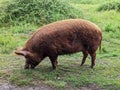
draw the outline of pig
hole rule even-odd
[[[91,57],[91,66],[89,67],[93,68],[95,64],[96,54],[97,49],[102,47],[101,46],[102,36],[102,32],[100,28],[95,24],[87,20],[81,19],[66,19],[68,20],[63,20],[51,23],[43,26],[36,31],[26,43],[22,49],[14,51],[18,55],[24,56],[26,60],[24,68],[27,69],[31,68],[34,69],[45,57],[49,57],[50,60],[52,65],[52,68],[55,69],[58,63],[57,61],[57,57],[60,55],[71,54],[76,53],[81,51],[83,54],[83,56],[82,61],[80,65],[82,66],[85,62],[86,59],[88,55],[88,53]]]

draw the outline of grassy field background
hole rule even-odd
[[[40,63],[34,70],[24,70],[23,68],[25,61],[23,57],[20,57],[13,54],[14,53],[12,52],[18,48],[22,47],[29,38],[32,33],[36,31],[36,29],[45,24],[50,22],[46,22],[42,24],[38,24],[23,22],[19,22],[11,24],[2,23],[0,29],[0,84],[7,82],[20,86],[29,85],[37,85],[44,84],[48,85],[53,88],[61,89],[65,89],[68,86],[73,87],[71,88],[77,89],[81,87],[89,87],[94,86],[93,89],[113,90],[119,90],[120,88],[120,2],[117,1],[119,0],[105,0],[107,1],[101,0],[67,0],[70,6],[71,5],[76,11],[80,12],[80,16],[78,12],[77,14],[77,18],[82,18],[88,20],[89,20],[95,23],[102,29],[103,35],[102,47],[102,51],[101,54],[98,50],[97,54],[96,65],[93,69],[89,68],[90,64],[90,57],[88,57],[84,66],[80,67],[80,63],[82,58],[82,54],[81,53],[77,53],[72,55],[68,55],[60,56],[58,60],[59,64],[58,65],[57,70],[53,71],[51,67],[51,64],[48,58],[47,58]],[[56,15],[56,19],[49,19],[53,21],[68,18],[70,17],[59,18]],[[114,7],[114,5],[108,4],[112,2],[113,4],[113,2],[118,3],[118,7]],[[2,4],[3,0],[0,0],[0,6],[4,5]],[[101,6],[105,8],[100,10]],[[12,0],[8,0],[9,2],[11,1],[12,3]],[[2,14],[1,16],[0,18],[2,18]],[[116,3],[115,6],[117,6]]]

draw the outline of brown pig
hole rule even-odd
[[[86,57],[87,57],[89,53],[91,57],[91,67],[92,69],[95,64],[96,54],[96,49],[97,51],[98,47],[101,47],[102,35],[101,29],[98,26],[91,22],[86,20],[80,19],[67,19],[69,20],[64,20],[55,22],[44,26],[39,29],[38,30],[38,31],[34,33],[31,37],[26,43],[24,47],[20,50],[15,51],[16,54],[24,56],[26,60],[25,67],[23,68],[28,69],[29,67],[34,68],[46,57],[50,57],[49,58],[52,64],[53,69],[56,69],[57,63],[57,57],[60,55],[76,53],[81,51],[83,54],[83,56],[81,66],[85,63]]]

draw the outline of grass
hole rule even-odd
[[[7,54],[11,53],[15,48],[20,47],[22,47],[20,46],[25,44],[23,43],[27,40],[37,27],[37,26],[30,24],[23,24],[22,22],[22,24],[14,26],[6,27],[1,27],[0,34],[1,32],[0,37],[0,45],[1,49],[0,47],[0,53]]]
[[[23,46],[30,36],[38,27],[37,25],[29,23],[26,22],[8,26],[9,27],[1,27],[0,30],[0,82],[3,82],[3,80],[9,81],[10,83],[22,86],[27,85],[39,85],[42,83],[50,86],[51,87],[59,89],[64,89],[68,86],[70,86],[75,89],[77,89],[81,87],[86,87],[90,85],[95,85],[104,90],[119,90],[120,86],[120,27],[119,23],[120,19],[120,13],[115,10],[105,11],[97,11],[100,5],[104,4],[103,0],[98,0],[96,3],[96,0],[87,0],[89,1],[84,0],[78,1],[80,0],[72,0],[70,1],[68,0],[71,5],[75,8],[78,9],[80,8],[83,14],[83,18],[91,21],[95,23],[101,28],[103,32],[102,51],[101,53],[97,52],[97,54],[96,65],[94,69],[89,69],[90,63],[90,56],[87,58],[86,63],[84,66],[80,67],[81,57],[82,59],[82,55],[81,53],[77,53],[72,55],[68,55],[60,56],[58,61],[59,63],[57,70],[53,71],[52,68],[50,61],[47,58],[40,63],[34,70],[25,70],[23,69],[24,63],[24,58],[22,57],[17,56],[13,55],[13,51],[19,47]],[[107,3],[110,0],[106,0]]]
[[[59,57],[59,64],[57,70],[53,71],[52,70],[50,62],[47,57],[35,70],[23,70],[23,67],[22,67],[24,63],[20,61],[23,61],[23,59],[24,58],[15,56],[13,57],[12,55],[1,58],[2,62],[0,64],[2,70],[0,74],[1,76],[1,77],[5,78],[11,82],[11,83],[19,85],[38,85],[39,83],[43,83],[49,85],[50,87],[61,88],[65,88],[67,84],[68,85],[69,85],[75,88],[75,87],[86,86],[90,84],[94,84],[94,83],[100,87],[101,88],[105,88],[113,90],[117,90],[118,87],[119,89],[120,81],[119,83],[120,78],[119,73],[120,73],[119,69],[120,69],[119,65],[120,63],[119,59],[115,59],[117,58],[115,57],[108,58],[107,56],[102,57],[96,61],[97,64],[95,68],[94,69],[90,69],[89,66],[90,61],[87,59],[87,63],[82,67],[80,67],[80,60],[81,54],[79,53],[76,54],[72,56],[74,56],[74,60],[72,59],[68,59],[71,57],[69,56],[63,56]],[[6,59],[6,63],[5,61]],[[106,59],[107,58],[109,59]],[[15,59],[17,60],[14,60]],[[109,87],[110,86],[112,87]]]
[[[98,11],[104,11],[109,10],[107,11],[112,10],[120,11],[120,2],[111,1],[113,2],[108,2],[101,5],[98,9]]]
[[[48,23],[63,19],[72,18],[77,18],[78,13],[82,13],[80,11],[75,9],[70,5],[68,5],[68,3],[62,0],[61,1],[59,0],[11,0],[11,2],[10,0],[6,6],[4,6],[5,0],[2,4],[1,2],[0,17],[1,15],[0,20],[1,22],[0,23],[3,27],[4,25],[4,24],[8,25],[13,25],[17,23],[18,24],[22,22],[33,23],[39,25],[47,24]],[[3,25],[2,23],[3,23],[4,23]]]

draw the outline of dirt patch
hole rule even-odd
[[[5,83],[0,86],[0,90],[55,90],[55,89],[50,87],[46,85],[32,86],[24,86],[20,87],[20,86],[13,85],[6,83]]]
[[[103,90],[101,89],[95,84],[90,84],[84,87],[80,87],[80,90]]]
[[[41,84],[38,86],[39,85],[35,86],[25,86],[19,87],[21,86],[12,85],[8,83],[5,83],[0,85],[0,90],[75,90],[75,89],[70,86],[66,86],[66,88],[59,89],[53,88],[49,86],[44,84]],[[90,85],[78,88],[76,90],[103,90],[99,88],[96,84],[91,84],[93,85]]]
[[[48,85],[43,84],[32,86],[34,85],[29,86],[31,85],[25,86],[19,86],[11,84],[7,81],[5,80],[0,80],[1,81],[0,84],[0,90],[54,90],[56,89],[48,86]]]

